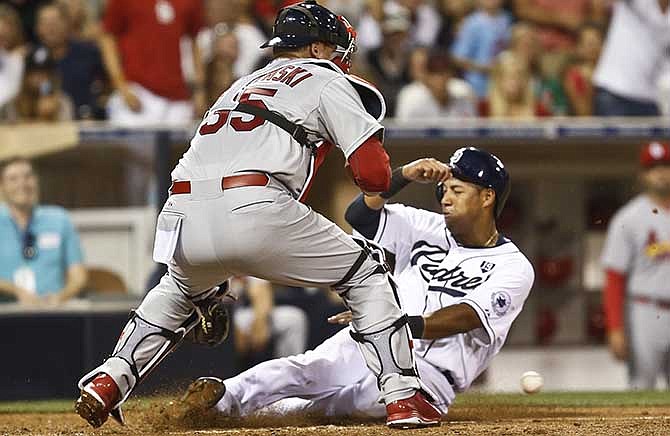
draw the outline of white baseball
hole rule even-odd
[[[534,371],[527,371],[522,374],[520,382],[523,391],[528,394],[533,394],[539,392],[543,386],[543,378],[538,372]]]

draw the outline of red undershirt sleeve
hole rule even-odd
[[[355,182],[363,191],[373,193],[385,192],[389,189],[391,173],[390,160],[378,137],[373,135],[357,148],[349,157],[348,162],[351,168]]]
[[[616,330],[623,328],[623,312],[625,293],[626,275],[613,269],[607,269],[606,272],[605,284],[603,292],[603,305],[604,309],[606,326],[608,331]]]

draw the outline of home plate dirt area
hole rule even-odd
[[[127,402],[126,412],[127,426],[121,426],[111,420],[98,429],[93,429],[72,412],[72,401],[53,401],[0,403],[0,435],[32,435],[55,436],[86,435],[144,435],[148,436],[179,435],[262,435],[281,436],[304,435],[361,436],[402,434],[441,435],[585,435],[670,435],[670,395],[666,392],[636,392],[632,393],[546,393],[529,396],[516,394],[466,394],[459,396],[440,427],[414,430],[392,430],[385,427],[382,420],[332,418],[320,416],[259,416],[242,419],[233,419],[209,413],[178,420],[165,417],[164,409],[170,398],[164,397],[138,398]]]

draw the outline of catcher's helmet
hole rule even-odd
[[[344,17],[336,15],[328,9],[318,4],[313,0],[305,0],[304,2],[286,7],[280,10],[275,21],[273,28],[272,38],[263,44],[260,48],[275,47],[295,48],[304,46],[314,42],[324,42],[337,46],[337,51],[343,59],[348,60],[348,58],[356,49],[355,41],[356,33],[353,28]]]
[[[455,151],[449,160],[452,176],[458,179],[494,190],[496,194],[496,202],[494,212],[497,219],[500,215],[505,203],[509,195],[511,187],[510,177],[501,160],[494,155],[486,151],[473,147],[464,147]],[[444,189],[441,183],[437,185],[436,194],[437,199],[441,202],[444,193]]]

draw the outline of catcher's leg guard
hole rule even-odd
[[[384,402],[388,403],[409,397],[422,388],[415,368],[407,320],[399,308],[399,300],[381,248],[367,241],[353,238],[364,250],[358,260],[347,274],[334,288],[339,292],[348,308],[352,310],[353,339],[360,343],[360,348],[368,366],[377,378]]]
[[[410,335],[407,325],[407,316],[403,315],[389,326],[380,330],[364,333],[356,332],[352,330],[350,334],[353,339],[359,343],[360,349],[370,369],[377,378],[380,391],[385,382],[394,383],[389,378],[396,374],[406,377],[413,378],[418,377],[413,358]],[[417,383],[414,388],[418,390],[421,386]],[[386,403],[394,400],[386,398]]]
[[[102,373],[109,375],[121,393],[120,397],[109,412],[116,420],[123,424],[123,417],[120,407],[129,396],[136,385],[171,352],[177,347],[185,335],[199,321],[199,316],[195,311],[177,330],[171,331],[153,324],[145,320],[133,311],[129,320],[123,330],[112,355],[100,366],[82,377],[78,383],[78,387],[82,390],[82,399],[85,391],[90,390],[86,387],[96,376]],[[108,405],[103,405],[106,411]],[[82,415],[85,419],[90,420]]]

